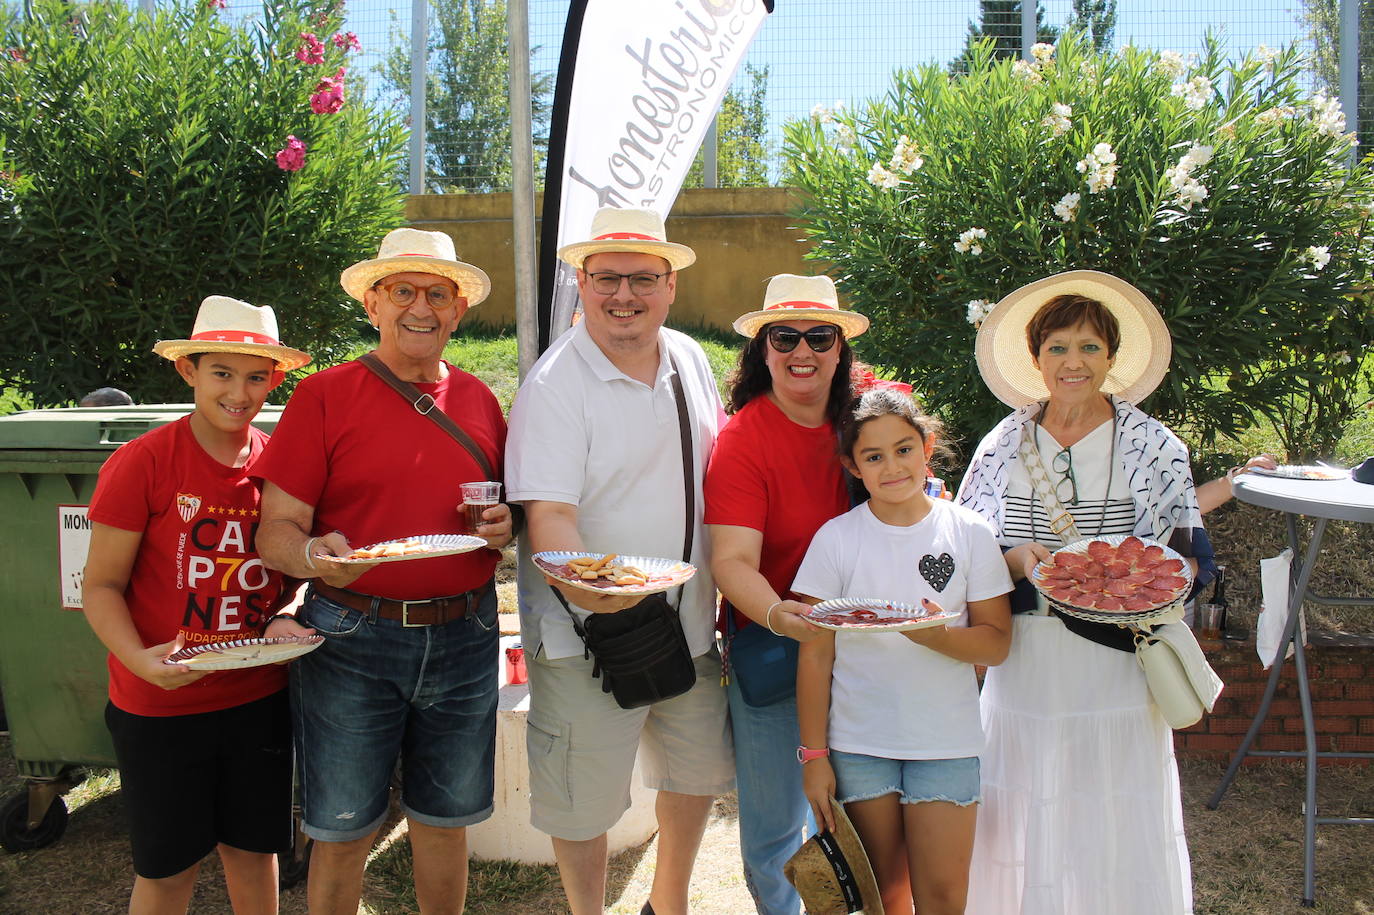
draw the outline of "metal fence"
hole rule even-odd
[[[765,86],[767,173],[762,181],[776,182],[780,173],[782,123],[808,115],[815,105],[856,104],[886,92],[894,69],[931,63],[950,64],[960,56],[972,29],[1015,34],[1018,48],[1022,24],[1019,0],[780,0],[757,37],[732,88],[743,95]],[[1230,57],[1239,57],[1258,46],[1299,45],[1310,61],[1313,85],[1328,85],[1333,95],[1343,88],[1337,66],[1342,6],[1355,13],[1365,80],[1358,95],[1362,138],[1370,139],[1374,125],[1374,0],[1124,0],[1041,0],[1037,39],[1042,40],[1073,22],[1076,11],[1114,2],[1116,12],[1109,47],[1136,46],[1187,53],[1201,50],[1206,34],[1218,36]],[[347,27],[358,34],[363,50],[355,59],[352,76],[365,78],[368,96],[403,113],[409,112],[409,86],[386,74],[388,57],[409,54],[412,7],[409,0],[348,0]],[[484,129],[479,136],[445,135],[431,127],[423,169],[425,189],[435,192],[509,190],[509,160],[475,149],[476,143],[491,147],[491,130]],[[569,0],[527,0],[536,107],[550,104]],[[438,24],[444,15],[485,9],[504,24],[506,0],[428,0],[431,55],[444,54]],[[537,175],[542,183],[539,149],[547,139],[547,122],[535,116]],[[258,0],[233,0],[230,12],[247,13]]]

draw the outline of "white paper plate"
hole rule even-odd
[[[942,625],[958,617],[959,613],[948,610],[933,614],[911,604],[867,598],[841,598],[824,601],[812,607],[801,617],[820,627],[836,631],[851,632],[890,632],[912,630]],[[832,614],[855,614],[874,613],[874,619],[857,619],[847,622],[837,621]]]
[[[426,546],[425,551],[377,558],[357,558],[326,556],[315,556],[316,559],[347,565],[384,563],[424,559],[461,554],[485,547],[486,541],[476,536],[457,534],[440,534],[398,538],[369,545],[363,549],[371,549],[388,544],[416,541]]]
[[[325,637],[318,635],[298,637],[250,638],[185,647],[169,655],[163,662],[169,664],[183,664],[195,670],[224,670],[248,668],[281,662],[306,654],[323,643]]]
[[[616,585],[608,583],[597,584],[574,575],[566,564],[571,559],[590,557],[599,558],[605,554],[590,552],[560,551],[545,551],[533,554],[534,563],[543,573],[573,587],[593,593],[616,595],[645,595],[665,591],[683,584],[696,574],[696,566],[674,559],[617,554],[613,562],[620,565],[634,566],[651,577],[645,585]]]
[[[1112,611],[1069,603],[1051,596],[1044,575],[1050,564],[1044,560],[1033,568],[1030,580],[1051,605],[1069,615],[1092,622],[1107,623],[1139,623],[1155,619],[1166,614],[1189,593],[1193,582],[1193,573],[1191,567],[1183,556],[1165,544],[1145,538],[1139,538],[1148,546],[1159,546],[1163,551],[1162,560],[1174,559],[1182,562],[1182,570],[1175,574],[1185,579],[1185,585],[1175,590],[1171,597],[1141,610]],[[1104,541],[1115,548],[1132,535],[1107,535],[1098,537],[1085,538],[1067,545],[1051,554],[1051,559],[1064,551],[1088,556],[1087,545],[1094,541]]]
[[[1322,465],[1280,465],[1271,470],[1259,467],[1248,469],[1243,473],[1252,473],[1257,475],[1288,479],[1320,481],[1340,480],[1349,478],[1350,474],[1349,470],[1342,468],[1330,467]]]

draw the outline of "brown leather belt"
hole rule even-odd
[[[325,598],[366,615],[371,619],[378,618],[399,621],[406,627],[437,625],[464,618],[468,613],[476,610],[481,600],[493,586],[492,581],[477,589],[453,596],[414,601],[405,601],[382,598],[338,588],[317,580],[312,583],[314,590]]]

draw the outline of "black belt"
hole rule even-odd
[[[481,600],[494,586],[494,581],[467,592],[452,596],[413,601],[395,600],[373,596],[338,588],[317,580],[312,583],[315,592],[334,602],[367,615],[371,619],[379,618],[398,621],[408,627],[438,625],[463,618],[476,610]]]

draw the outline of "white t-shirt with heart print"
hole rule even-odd
[[[967,626],[966,604],[1009,592],[1013,585],[991,526],[976,513],[945,500],[933,500],[931,510],[920,522],[907,527],[884,524],[874,516],[867,502],[826,523],[815,535],[793,583],[794,592],[814,598],[870,598],[918,605],[923,597],[959,614],[948,626]],[[836,633],[829,725],[829,746],[836,750],[895,759],[959,758],[978,755],[984,747],[974,666],[916,644],[898,632],[840,633]]]

